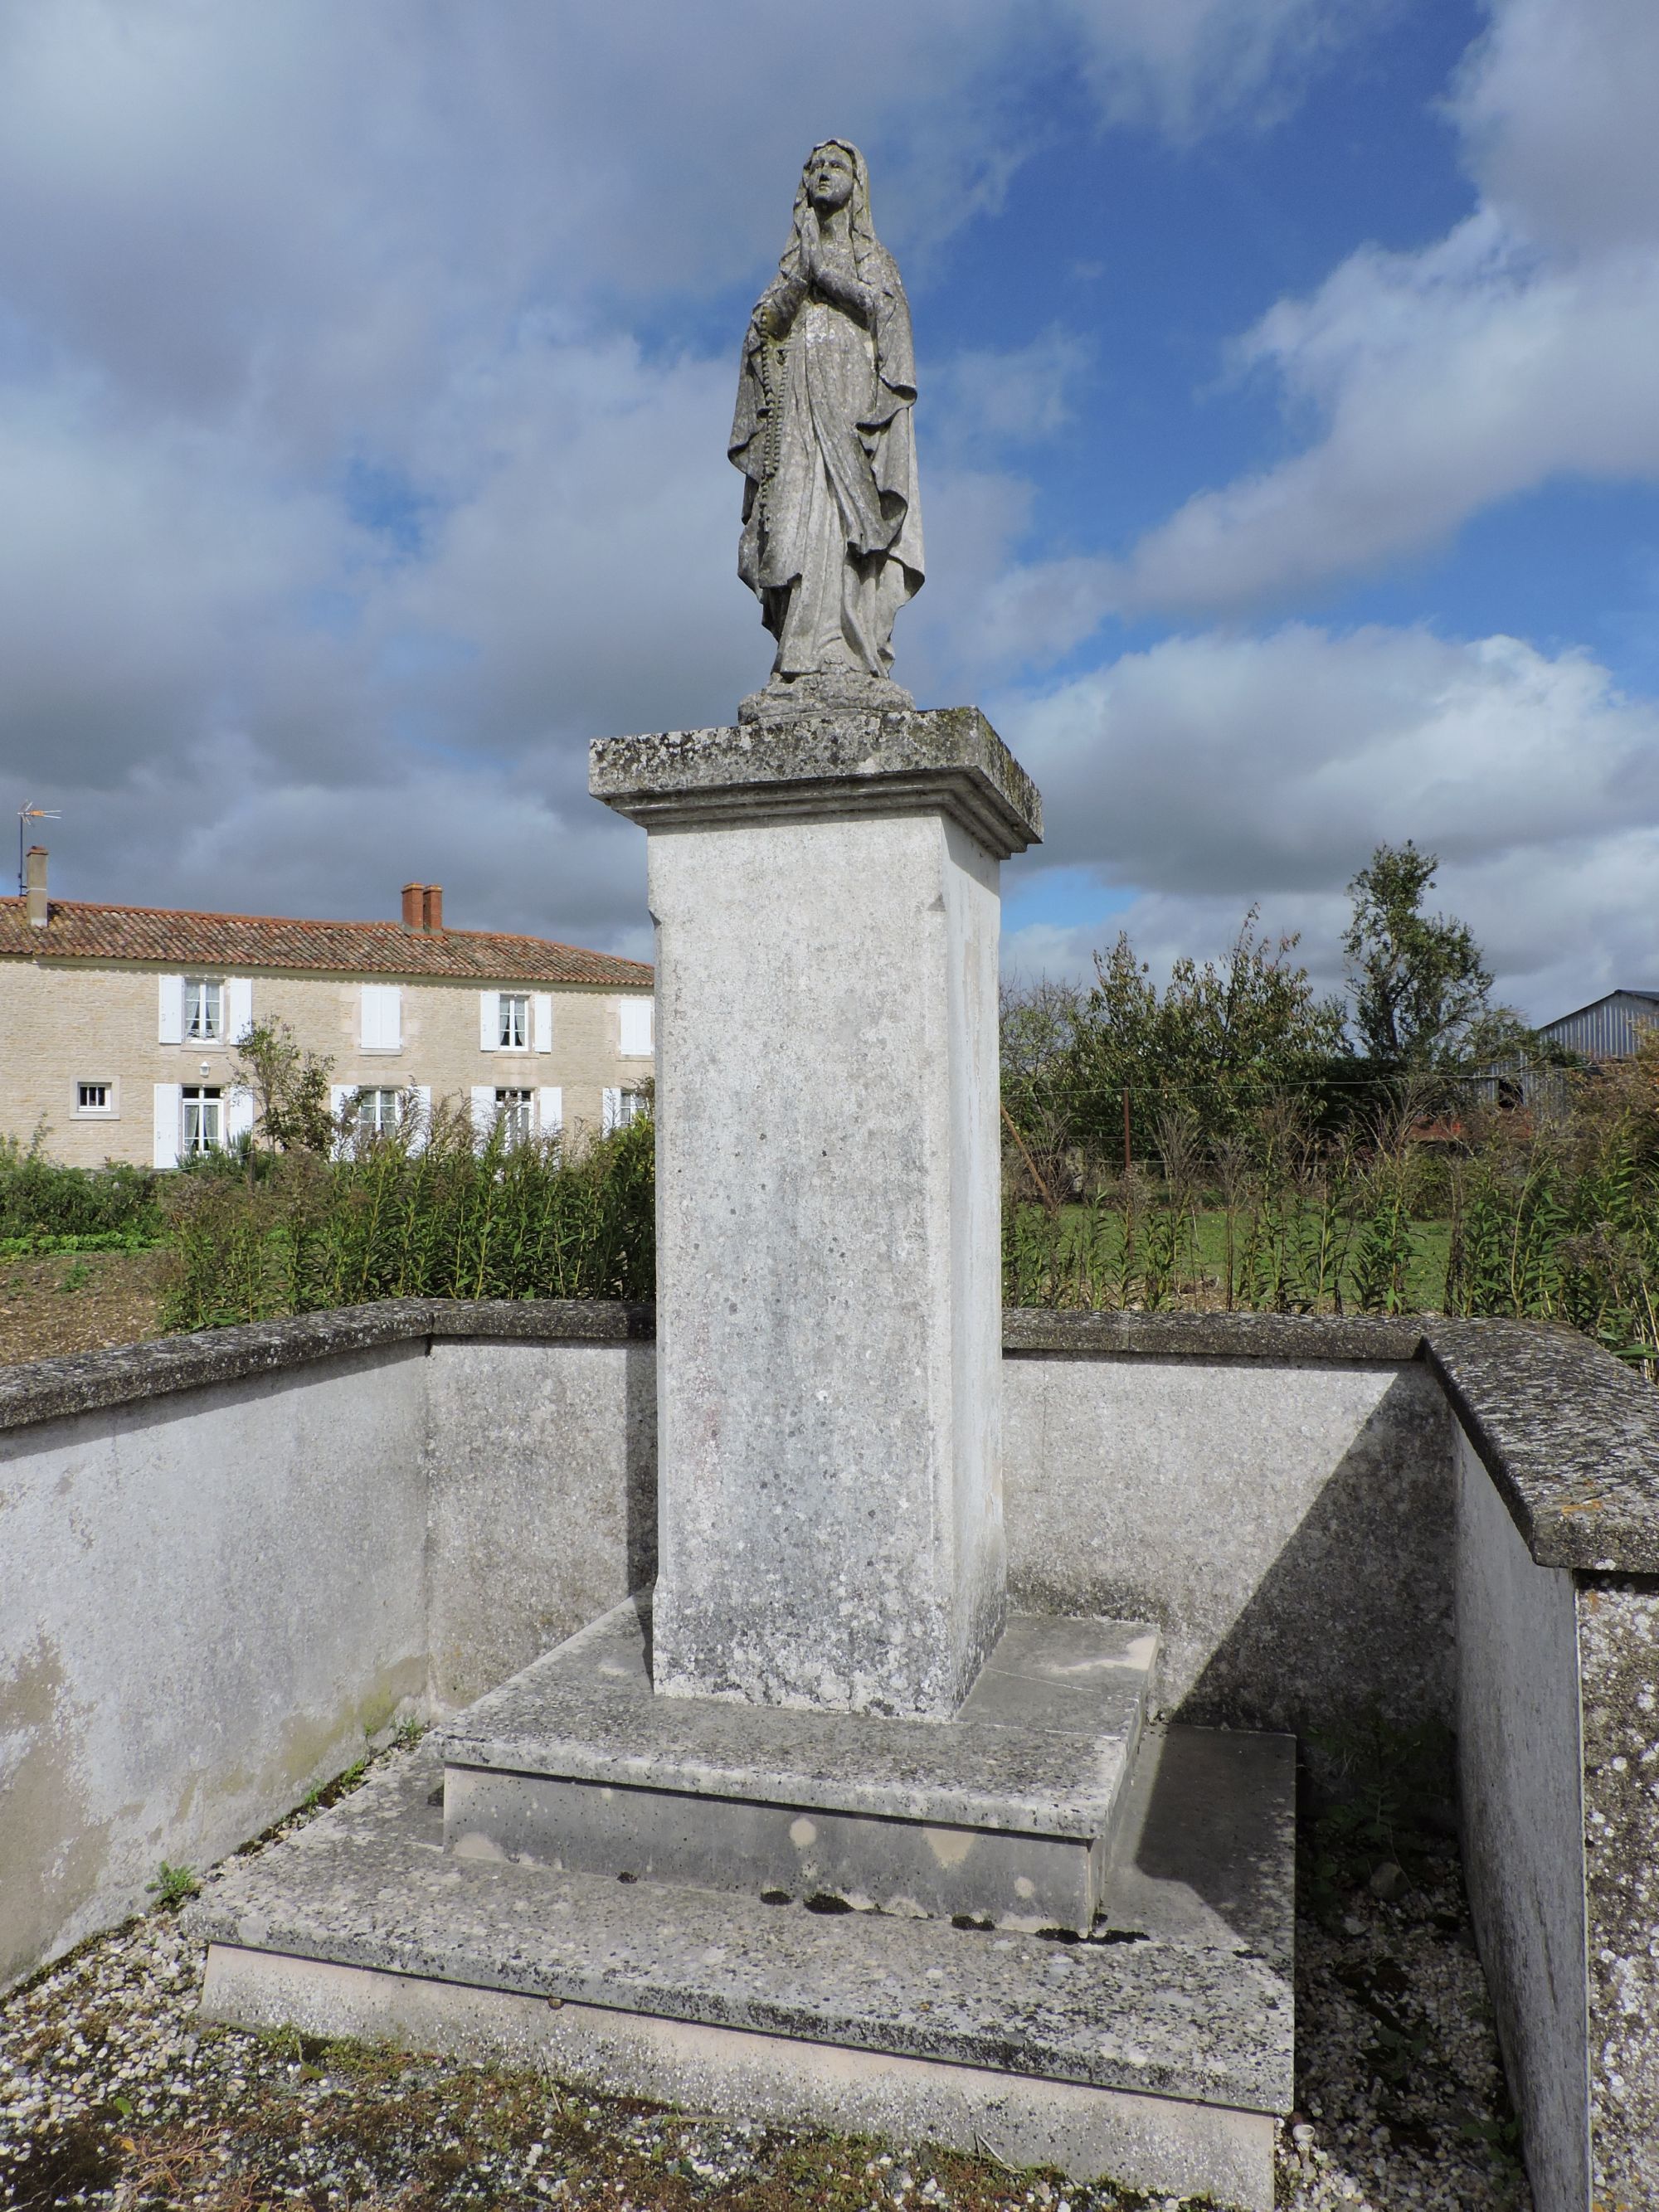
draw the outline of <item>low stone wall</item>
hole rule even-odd
[[[469,1704],[655,1576],[656,1487],[655,1355],[651,1341],[590,1342],[496,1336],[432,1341],[428,1366],[427,1459],[430,1486],[427,1561],[431,1700],[440,1709]]]
[[[1475,1927],[1520,2118],[1536,2212],[1659,2205],[1659,1395],[1577,1335],[1504,1323],[1435,1323],[1425,1349],[1458,1418],[1458,1750],[1465,1864]]]
[[[466,1309],[410,1302],[249,1327],[0,1371],[0,1986],[139,1906],[161,1861],[203,1866],[258,1832],[362,1752],[366,1733],[477,1695],[649,1577],[654,1483],[651,1316],[621,1307],[548,1304]]]
[[[363,1734],[422,1704],[428,1675],[422,1559],[426,1521],[423,1346],[404,1343],[57,1419],[0,1437],[0,1980],[138,1906],[161,1859],[201,1865],[235,1847],[362,1748]]]
[[[1352,1322],[1268,1316],[1007,1316],[1005,1498],[1013,1598],[1023,1607],[1148,1617],[1164,1630],[1165,1711],[1223,1724],[1318,1731],[1368,1713],[1455,1724],[1468,1877],[1540,2212],[1659,2202],[1659,1393],[1571,1334],[1503,1323]],[[161,1858],[204,1863],[269,1822],[399,1713],[465,1703],[650,1577],[654,1564],[654,1361],[648,1308],[405,1302],[46,1363],[0,1376],[0,1981],[131,1910]]]
[[[1437,1382],[1417,1357],[1420,1330],[1371,1321],[1307,1324],[1275,1316],[1017,1315],[1009,1316],[1005,1375],[1005,1477],[1012,1595],[1022,1608],[1155,1620],[1164,1633],[1159,1703],[1173,1718],[1296,1733],[1335,1729],[1374,1709],[1400,1725],[1454,1719],[1453,1423]]]

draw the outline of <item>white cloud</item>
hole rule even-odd
[[[1659,349],[1659,137],[1651,121],[1659,91],[1659,16],[1647,0],[1494,0],[1492,29],[1462,71],[1452,108],[1487,197],[1475,215],[1420,253],[1355,252],[1310,300],[1279,301],[1239,345],[1239,365],[1276,376],[1294,419],[1312,418],[1319,434],[1306,449],[1265,471],[1195,496],[1139,543],[1114,591],[1132,607],[1227,608],[1268,600],[1441,540],[1480,509],[1561,475],[1659,481],[1659,392],[1650,366]]]
[[[1039,866],[1095,866],[1107,887],[1139,886],[1143,895],[1121,919],[1152,956],[1218,951],[1258,897],[1268,928],[1304,931],[1310,966],[1334,986],[1346,884],[1378,842],[1413,840],[1443,857],[1442,894],[1477,927],[1508,991],[1543,1016],[1563,994],[1589,997],[1616,972],[1627,983],[1652,968],[1652,915],[1659,898],[1659,705],[1621,696],[1606,670],[1582,653],[1548,656],[1511,637],[1452,641],[1425,630],[1364,629],[1344,636],[1293,624],[1261,638],[1213,633],[1171,640],[1033,702],[1001,706],[997,720],[1042,790],[1049,830]],[[1060,939],[1016,940],[1012,957],[1077,969],[1089,946],[1063,932]]]

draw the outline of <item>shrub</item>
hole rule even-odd
[[[0,1239],[31,1252],[50,1249],[131,1249],[118,1244],[64,1246],[62,1239],[123,1238],[139,1245],[156,1241],[163,1231],[155,1172],[113,1162],[94,1170],[59,1166],[46,1158],[42,1129],[26,1147],[13,1138],[0,1137]]]

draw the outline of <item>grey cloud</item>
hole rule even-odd
[[[1659,158],[1653,145],[1656,93],[1659,91],[1659,11],[1643,0],[1490,0],[1492,22],[1461,70],[1449,106],[1464,134],[1468,161],[1485,194],[1518,229],[1560,248],[1595,251],[1651,241],[1659,234]]]
[[[1332,53],[1384,19],[1387,0],[1164,0],[1150,6],[1139,0],[1058,0],[1076,29],[1085,72],[1104,116],[1114,121],[1151,125],[1178,142],[1188,142],[1223,118],[1269,123],[1285,113],[1307,79]]]
[[[1079,393],[1093,362],[1094,341],[1056,324],[1023,347],[1002,350],[989,349],[963,349],[943,366],[928,394],[934,436],[947,448],[989,441],[1000,447],[1036,443],[1054,437],[1072,420]]]

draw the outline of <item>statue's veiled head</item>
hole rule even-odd
[[[814,149],[803,168],[803,182],[808,198],[821,217],[848,204],[854,197],[858,184],[856,156],[838,141],[830,140]]]
[[[830,139],[814,147],[805,163],[795,199],[794,222],[798,235],[809,208],[823,221],[844,206],[848,210],[849,228],[855,240],[873,240],[867,167],[859,149],[848,141]]]

